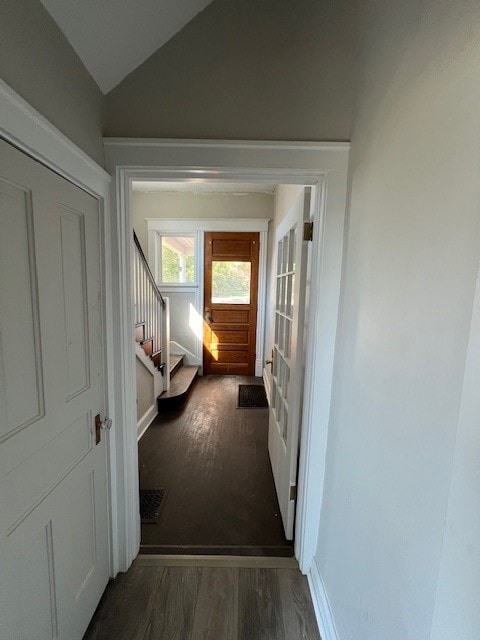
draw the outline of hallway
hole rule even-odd
[[[306,578],[297,569],[277,568],[251,568],[226,566],[155,566],[155,558],[139,557],[127,574],[121,574],[109,584],[83,640],[316,640],[320,640]]]
[[[140,488],[145,489],[165,489],[167,493],[157,524],[142,524],[142,545],[140,553],[178,553],[271,556],[293,556],[292,545],[285,539],[268,454],[268,409],[258,408],[251,409],[237,408],[238,384],[260,384],[260,379],[237,376],[205,376],[198,379],[184,407],[167,411],[157,417],[139,443]]]

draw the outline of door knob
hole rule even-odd
[[[265,361],[265,365],[273,364],[273,359],[266,359]]]
[[[212,322],[212,320],[209,308],[205,308],[204,313],[204,319],[205,321],[209,326]]]

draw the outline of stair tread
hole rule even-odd
[[[199,371],[199,366],[193,365],[188,365],[180,368],[173,379],[171,381],[169,390],[162,393],[158,399],[161,401],[180,397],[188,391]]]
[[[184,354],[171,354],[170,357],[170,368],[169,366],[170,374],[176,368],[178,368],[178,364],[182,362],[184,358]]]

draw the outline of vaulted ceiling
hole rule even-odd
[[[211,0],[40,0],[56,22],[102,91],[107,93],[152,54],[163,45],[209,4]]]

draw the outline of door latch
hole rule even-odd
[[[97,414],[95,417],[95,444],[98,445],[101,441],[101,430],[110,430],[112,426],[112,419],[105,417],[103,421],[101,419],[101,415]]]

